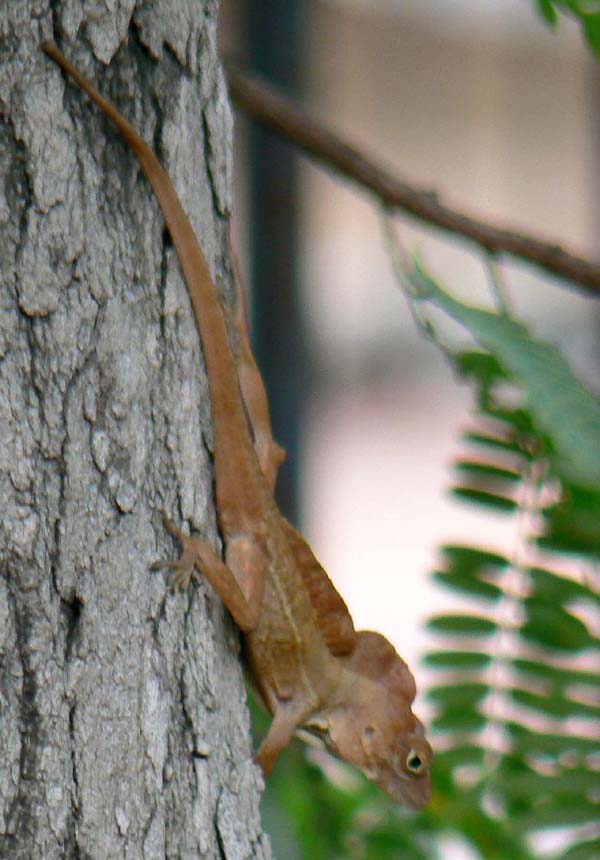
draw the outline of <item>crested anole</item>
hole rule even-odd
[[[274,482],[283,453],[272,439],[265,391],[246,338],[239,307],[236,323],[240,336],[240,357],[236,363],[230,344],[225,317],[202,251],[171,182],[152,150],[109,102],[105,100],[49,40],[41,46],[112,121],[137,159],[159,202],[184,275],[202,345],[208,378],[214,428],[214,461],[217,515],[224,548],[224,559],[202,537],[187,536],[164,516],[165,527],[183,546],[179,560],[168,565],[172,569],[171,582],[175,587],[186,587],[195,571],[205,576],[219,594],[243,634],[246,660],[253,685],[273,719],[255,758],[266,775],[297,730],[318,737],[332,754],[356,766],[396,801],[415,808],[423,807],[429,799],[431,750],[422,725],[410,709],[417,690],[411,672],[384,636],[370,631],[356,631],[347,607],[301,535],[283,518],[273,497]]]

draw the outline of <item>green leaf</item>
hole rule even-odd
[[[600,594],[596,594],[589,588],[577,582],[570,578],[539,567],[534,567],[526,569],[530,580],[531,594],[538,598],[542,598],[553,603],[566,604],[578,598],[589,599],[600,602]]]
[[[512,738],[514,750],[525,756],[566,756],[570,753],[575,753],[581,755],[586,755],[590,753],[597,753],[598,743],[596,738],[577,736],[573,733],[565,734],[547,734],[531,731],[520,724],[513,721],[505,723],[505,728]]]
[[[480,572],[490,573],[496,573],[505,569],[509,566],[509,561],[504,557],[491,551],[473,547],[467,547],[450,544],[446,544],[441,547],[441,553],[452,571],[464,573],[476,574]]]
[[[551,0],[536,0],[539,13],[553,29],[557,25],[558,17],[556,11],[553,6]]]
[[[433,302],[450,316],[466,327],[479,343],[495,355],[505,370],[526,392],[529,409],[537,427],[551,438],[567,469],[584,485],[600,486],[600,403],[575,376],[557,348],[534,338],[523,324],[506,316],[463,304],[440,288],[415,260],[411,280],[421,300]]]
[[[512,663],[513,668],[517,671],[540,679],[544,682],[548,682],[559,688],[572,684],[580,684],[600,687],[600,673],[594,672],[589,672],[567,668],[562,668],[544,663],[523,659],[515,659]]]
[[[482,683],[463,683],[443,686],[437,686],[428,690],[426,698],[437,706],[446,710],[451,710],[468,708],[472,708],[484,698],[489,692],[489,685]]]
[[[486,716],[475,710],[465,709],[459,709],[442,713],[431,720],[431,726],[437,730],[445,732],[448,731],[464,733],[476,732],[480,730],[487,724],[487,720]]]
[[[461,790],[455,792],[456,800],[447,810],[446,817],[449,831],[453,828],[469,840],[474,849],[468,855],[487,860],[532,860],[531,852],[526,849],[519,834],[515,830],[510,820],[500,820],[490,817],[482,808],[480,787],[470,791]]]
[[[587,16],[583,19],[583,23],[584,33],[587,40],[596,53],[600,53],[600,15],[596,14]]]
[[[457,651],[437,651],[427,653],[423,660],[424,664],[432,668],[438,669],[475,670],[475,669],[482,670],[488,666],[491,660],[491,655],[479,652]]]
[[[451,495],[464,501],[482,506],[488,507],[497,512],[506,513],[511,513],[515,511],[517,507],[517,503],[513,499],[500,496],[496,494],[463,486],[451,488]]]
[[[560,860],[597,860],[600,856],[600,838],[577,844],[568,849],[566,852],[561,854]]]
[[[430,860],[431,852],[422,848],[415,839],[408,822],[406,818],[391,814],[384,817],[379,816],[375,824],[371,826],[364,836],[359,855],[353,852],[352,856],[374,857],[378,860],[395,860],[399,857],[405,856],[415,860]],[[343,856],[348,857],[347,850]]]
[[[438,572],[434,572],[433,577],[439,584],[454,591],[467,594],[472,597],[493,600],[498,600],[503,594],[502,589],[497,586],[472,576],[465,575],[454,573]]]
[[[453,464],[454,470],[467,476],[472,476],[476,479],[480,479],[484,481],[497,482],[507,482],[510,486],[521,480],[521,474],[517,471],[485,463],[461,460]]]
[[[435,633],[460,635],[461,636],[488,636],[495,632],[496,628],[496,624],[491,620],[471,615],[457,615],[440,615],[432,616],[427,622],[427,628]]]
[[[565,483],[563,487],[563,497],[559,504],[553,506],[544,512],[545,534],[538,540],[539,546],[555,549],[562,552],[575,553],[600,558],[600,529],[597,525],[600,521],[600,493],[571,483]]]
[[[439,752],[436,751],[434,759],[435,765],[453,770],[458,767],[471,766],[479,766],[483,765],[485,750],[481,747],[474,744],[465,745],[461,744]]]
[[[581,621],[560,607],[534,598],[529,598],[524,601],[527,616],[527,620],[521,627],[519,632],[521,637],[546,647],[564,650],[581,650],[593,644],[586,627]]]
[[[561,696],[549,696],[551,697],[540,696],[525,690],[517,689],[513,689],[505,691],[516,703],[531,709],[542,712],[547,715],[554,717],[564,717],[569,716],[570,711],[566,702]]]
[[[600,706],[591,705],[571,699],[557,693],[549,695],[541,695],[522,689],[514,688],[506,691],[516,703],[554,718],[566,718],[578,716],[584,716],[598,719],[600,715]]]
[[[541,798],[546,796],[555,799],[560,799],[573,796],[582,797],[595,789],[598,785],[599,776],[597,772],[580,768],[576,769],[562,769],[557,773],[550,775],[543,774],[528,768],[525,772],[517,773],[512,772],[508,773],[499,772],[496,779],[501,788],[510,794],[513,799],[521,799]]]
[[[588,801],[584,798],[580,799],[569,804],[564,802],[546,804],[519,817],[519,823],[525,830],[564,827],[570,827],[587,824],[595,820],[597,821],[600,816],[600,807]]]
[[[484,388],[489,389],[495,381],[506,379],[506,375],[496,357],[487,353],[476,351],[463,351],[454,355],[454,362],[458,373],[465,378],[474,378],[481,383]]]
[[[518,440],[512,437],[506,438],[489,434],[479,430],[472,430],[463,432],[462,437],[465,442],[484,447],[494,449],[512,454],[521,459],[530,459],[530,455],[528,451],[524,449]],[[515,461],[515,468],[519,468],[519,461]]]

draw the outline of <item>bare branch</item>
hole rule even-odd
[[[422,221],[469,240],[492,255],[507,254],[536,265],[547,273],[567,280],[584,292],[595,297],[600,296],[600,264],[585,259],[552,242],[475,218],[441,203],[437,194],[400,180],[363,153],[309,117],[293,102],[271,86],[240,70],[228,61],[226,67],[231,96],[238,106],[256,120],[280,136],[295,144],[319,162],[325,164],[374,193],[389,210],[398,209],[411,214]]]

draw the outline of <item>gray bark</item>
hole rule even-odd
[[[156,203],[136,162],[109,123],[39,50],[41,39],[51,36],[154,145],[176,185],[225,297],[231,289],[226,245],[231,159],[231,114],[216,51],[216,2],[209,0],[0,0],[0,619],[0,858],[264,858],[270,853],[257,816],[261,779],[252,761],[237,633],[215,593],[203,582],[182,595],[168,592],[164,574],[149,573],[150,563],[178,552],[160,525],[161,508],[218,543],[212,492],[210,406],[198,340],[185,288]]]

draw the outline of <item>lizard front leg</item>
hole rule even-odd
[[[246,536],[231,536],[226,545],[226,564],[207,541],[197,536],[187,536],[163,514],[163,522],[166,528],[182,545],[182,552],[178,561],[154,564],[153,569],[171,569],[170,583],[175,589],[187,588],[195,569],[206,577],[229,610],[236,624],[246,634],[256,627],[260,614],[264,589],[264,555],[257,543]]]
[[[301,708],[295,707],[292,702],[281,702],[275,712],[270,727],[255,756],[255,761],[260,767],[265,777],[269,776],[280,754],[289,744],[297,728],[301,725],[310,711],[306,706]]]

